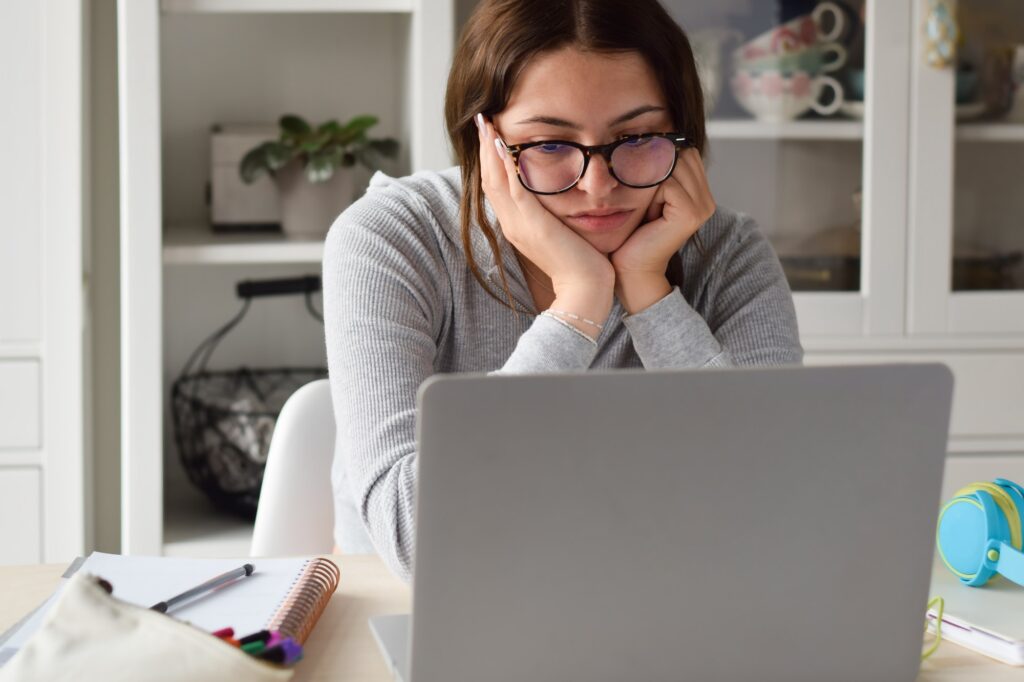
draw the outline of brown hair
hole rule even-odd
[[[684,32],[657,0],[483,0],[468,20],[455,53],[447,87],[445,107],[446,127],[461,169],[463,191],[460,200],[460,226],[462,242],[473,276],[492,297],[501,300],[484,280],[471,249],[471,230],[474,217],[494,254],[509,307],[514,307],[501,260],[497,236],[485,213],[479,161],[479,141],[473,118],[478,112],[490,118],[504,110],[519,75],[534,56],[570,45],[597,52],[636,52],[642,55],[656,76],[665,95],[675,130],[687,136],[703,156],[706,140],[703,98],[691,47]],[[666,273],[673,284],[682,284],[682,262],[676,253]]]

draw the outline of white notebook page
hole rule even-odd
[[[168,612],[171,616],[210,632],[226,627],[233,627],[237,636],[244,636],[265,628],[308,562],[307,558],[265,559],[188,559],[165,557],[122,556],[93,552],[78,570],[107,579],[114,587],[113,596],[142,607],[149,607],[183,592],[225,572],[252,563],[255,569],[252,575],[237,580]]]

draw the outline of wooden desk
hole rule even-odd
[[[392,576],[376,556],[334,556],[341,568],[342,580],[339,588],[306,645],[306,656],[296,669],[295,682],[335,680],[339,681],[388,682],[392,680],[367,624],[370,615],[407,612],[411,609],[409,588]],[[948,642],[943,642],[936,654],[923,664],[919,682],[1020,682],[1024,677],[1024,669],[1006,666]],[[47,597],[56,586],[65,565],[40,565],[36,566],[0,567],[0,632],[5,630]]]

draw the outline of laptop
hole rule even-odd
[[[914,680],[918,673],[948,432],[953,380],[945,365],[915,365],[596,372],[522,376],[442,375],[425,381],[419,392],[417,526],[412,615],[373,618],[370,625],[398,679],[405,682],[560,680],[569,681],[786,680]]]

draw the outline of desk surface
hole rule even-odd
[[[380,614],[407,612],[410,608],[409,588],[392,576],[376,556],[334,556],[341,569],[341,584],[306,645],[306,655],[296,669],[295,682],[329,680],[371,682],[387,682],[392,679],[367,625],[368,617]],[[0,632],[4,631],[46,598],[56,586],[65,565],[0,566]],[[943,642],[936,654],[922,664],[920,682],[1021,681],[1024,671],[991,660],[949,642]]]

